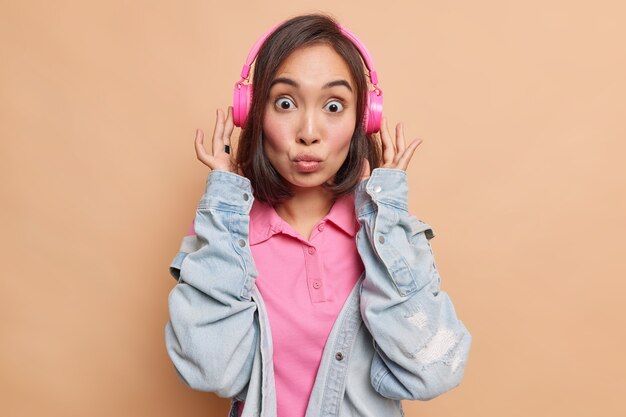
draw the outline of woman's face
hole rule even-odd
[[[335,52],[333,48],[325,44],[318,44],[297,49],[280,65],[272,82],[263,122],[264,142],[264,150],[272,165],[295,189],[317,187],[333,179],[346,158],[355,127],[356,115],[356,86],[352,79],[348,66],[341,56]]]

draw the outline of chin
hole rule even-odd
[[[306,173],[296,172],[294,173],[290,173],[290,177],[283,177],[287,182],[293,186],[300,188],[308,188],[319,187],[325,184],[334,179],[334,176],[329,176],[323,173]]]

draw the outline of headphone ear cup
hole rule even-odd
[[[252,100],[252,84],[244,85],[243,84],[239,86],[236,86],[234,90],[233,107],[233,121],[236,127],[241,127],[245,125],[250,108]]]
[[[364,121],[365,125],[366,134],[372,134],[380,131],[381,126],[382,116],[383,99],[382,92],[379,96],[375,91],[370,91],[368,97],[368,105],[366,111],[366,116]]]

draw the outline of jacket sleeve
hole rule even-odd
[[[210,171],[207,177],[206,188],[196,212],[193,231],[184,238],[180,250],[171,263],[170,274],[179,281],[169,294],[168,301],[170,318],[165,327],[166,348],[178,375],[185,383],[194,389],[213,392],[222,397],[231,398],[242,392],[246,388],[250,378],[255,351],[259,342],[257,307],[250,295],[257,273],[248,244],[249,214],[253,199],[250,182],[247,178],[225,171]]]
[[[451,299],[440,287],[440,278],[429,241],[434,235],[432,227],[408,214],[407,192],[408,188],[406,172],[398,169],[376,168],[368,179],[361,182],[355,192],[356,213],[361,226],[357,236],[357,246],[365,267],[365,275],[361,288],[361,315],[374,340],[375,353],[370,372],[371,382],[375,390],[387,398],[396,399],[429,400],[457,386],[461,382],[471,343],[471,335],[456,315]]]

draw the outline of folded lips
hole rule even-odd
[[[308,162],[310,161],[321,162],[322,160],[323,159],[315,155],[307,154],[303,154],[305,155],[298,155],[294,160],[295,162],[304,161]]]

